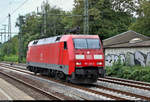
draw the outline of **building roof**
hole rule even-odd
[[[149,46],[150,48],[150,37],[145,36],[141,34],[135,32],[131,30],[128,31],[123,33],[122,33],[107,39],[103,40],[103,44],[104,48],[120,48],[124,47],[122,48],[127,47],[147,47]]]
[[[145,41],[134,43],[127,43],[119,44],[108,46],[104,46],[104,48],[128,48],[133,47],[131,48],[136,47],[150,47],[150,39],[149,41]]]

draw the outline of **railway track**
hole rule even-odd
[[[130,83],[144,86],[150,87],[150,83],[140,82],[141,81],[128,80],[119,78],[111,77],[106,77],[106,79],[118,81]]]
[[[21,63],[9,62],[2,61],[1,63],[6,64],[10,64],[19,66],[23,66],[26,67],[26,64],[25,63]]]
[[[8,63],[1,62],[0,64],[2,65],[15,67],[16,68],[24,70],[27,70],[25,65],[23,64],[18,64],[12,63],[14,64],[7,62]]]
[[[26,86],[27,86],[40,93],[44,95],[45,97],[46,95],[49,99],[56,100],[65,100],[61,98],[52,94],[41,89],[26,82],[21,80],[16,77],[6,73],[0,70],[0,74],[1,74],[14,80],[25,85]]]
[[[80,89],[86,91],[99,95],[100,95],[116,100],[127,100],[127,98],[117,97],[118,96],[108,94],[101,92],[89,89],[90,88],[87,88],[76,85],[64,82],[52,79],[51,80],[59,83],[64,84],[68,86],[69,86]],[[135,94],[128,92],[123,91],[110,88],[108,88],[103,86],[97,85],[92,86],[100,89],[107,90],[108,90],[112,92],[114,92],[120,94],[121,94],[132,97],[136,97],[138,99],[146,100],[150,100],[150,97],[148,97],[140,95]],[[20,72],[27,73],[33,75],[33,73],[31,72],[25,71],[21,69],[16,69],[15,67],[15,69],[11,67],[13,70],[22,71]],[[4,67],[10,68],[10,66],[6,65],[0,65]],[[50,78],[45,77],[41,76],[37,76],[40,77],[50,80]],[[107,78],[105,79],[106,78],[102,79],[98,79],[102,81],[103,81],[107,80],[107,82],[108,82]],[[108,79],[110,79],[109,77]]]
[[[100,86],[96,86],[97,88],[106,89],[111,91],[115,91],[119,93],[128,95],[132,96],[136,96],[137,98],[137,96],[141,98],[142,99],[146,99],[147,100],[149,98],[144,98],[137,95],[136,95],[129,93],[116,90],[104,87]],[[103,96],[107,96],[108,98],[107,94],[94,91],[94,93],[92,90],[92,93],[101,94],[103,94]],[[108,96],[111,98],[117,98],[113,96],[112,96]],[[17,70],[19,69],[14,69],[18,71],[24,72],[25,71]],[[117,99],[122,100],[123,98],[118,99],[120,98]],[[29,74],[31,74],[30,72]],[[85,90],[87,90],[86,88]],[[27,73],[27,72],[26,71],[26,73]],[[64,84],[64,83],[63,82],[63,84]],[[81,88],[80,87],[80,89],[81,89]]]
[[[121,85],[127,85],[127,86],[136,87],[136,88],[141,88],[146,90],[150,90],[149,86],[150,87],[150,83],[146,83],[146,82],[134,81],[134,80],[126,80],[127,79],[115,78],[115,77],[108,77],[108,76],[102,79],[106,79],[106,80],[108,79],[108,80],[111,80],[106,82],[112,82],[112,83],[120,84],[121,83]],[[16,68],[19,68],[22,67],[22,64],[19,65],[19,66],[15,66]],[[24,69],[22,68],[23,70],[26,70],[25,68]],[[25,67],[23,63],[23,67]],[[127,84],[123,84],[123,83],[127,83]],[[17,65],[16,63],[15,65]],[[133,85],[131,85],[132,83]],[[7,63],[10,64],[10,63]],[[98,79],[101,80],[101,79]],[[117,82],[114,81],[117,81]],[[122,83],[122,82],[124,82]],[[113,82],[112,81],[113,81]],[[134,84],[135,84],[135,85]],[[137,86],[136,86],[137,85]],[[145,87],[145,88],[144,88]]]
[[[92,93],[102,96],[107,97],[114,100],[126,100],[128,99],[119,97],[109,94],[103,93],[105,92],[100,92],[87,88],[77,85],[76,85],[69,83],[64,82],[57,80],[52,79],[44,76],[36,76],[38,77],[42,78],[41,77],[48,80],[55,81],[55,82],[63,84],[71,87],[79,89],[90,92],[91,93]],[[0,65],[0,66],[14,70],[25,73],[35,76],[32,72],[29,72],[21,69],[13,68],[12,66],[6,65]]]
[[[139,98],[141,101],[141,99],[144,100],[150,100],[150,97],[146,97],[141,95],[134,94],[130,92],[127,92],[115,89],[106,87],[99,85],[95,85],[96,88],[108,90],[114,92],[116,92],[120,94],[129,96]]]
[[[131,80],[121,79],[122,78],[109,77],[108,76],[102,79],[107,79],[112,81],[116,81],[125,82],[138,85],[149,87],[150,87],[150,83],[143,82]],[[21,63],[19,66],[14,66],[17,68],[23,67],[21,68],[24,70],[27,70],[24,68],[22,68],[25,67],[23,63],[23,66],[22,65]],[[6,63],[9,64],[11,63]],[[17,65],[16,63],[15,65]],[[141,88],[140,86],[139,88]],[[4,64],[4,63],[3,62],[3,64]],[[100,78],[100,80],[101,80],[101,79]],[[149,91],[149,88],[148,89]]]
[[[116,80],[105,78],[100,78],[97,80],[111,83],[127,86],[137,88],[150,91],[150,87],[149,87],[146,85],[142,86],[144,85],[140,85],[140,83],[138,83],[138,82],[133,84],[132,82],[129,83],[128,81],[127,83],[124,81]]]

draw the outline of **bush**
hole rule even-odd
[[[119,62],[115,62],[117,63],[114,63],[112,67],[106,67],[106,75],[109,76],[115,77],[128,79],[140,81],[150,82],[150,67],[132,66],[134,67],[126,66],[125,66]]]
[[[17,62],[18,60],[18,56],[14,55],[5,56],[7,55],[5,55],[3,59],[4,61],[13,62]]]

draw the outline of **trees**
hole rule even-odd
[[[138,17],[135,23],[134,23],[128,28],[130,29],[142,34],[143,34],[150,37],[150,1],[148,0],[140,0],[140,6],[137,12],[138,16]]]
[[[89,0],[89,16],[90,20],[89,22],[90,34],[98,34],[104,36],[104,38],[107,38],[123,32],[128,30],[128,26],[131,24],[132,20],[132,14],[137,8],[136,4],[139,2],[135,3],[135,0]],[[83,5],[83,0],[75,0],[75,6],[73,10],[74,15],[75,14],[78,14],[83,15],[83,9],[84,3]],[[73,23],[74,26],[80,26],[81,30],[82,28],[82,34],[83,32],[83,17],[78,17],[80,18],[74,18]]]

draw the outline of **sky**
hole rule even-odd
[[[26,15],[24,14],[30,13],[34,11],[37,11],[37,7],[39,7],[40,10],[41,4],[44,3],[42,2],[47,0],[45,0],[1,0],[0,3],[0,33],[3,28],[4,30],[4,26],[3,26],[4,24],[8,25],[8,17],[7,19],[8,13],[9,13],[13,15],[11,15],[11,20],[12,32],[18,32],[18,28],[16,26],[15,28],[16,19],[18,18],[19,14],[22,15]],[[57,6],[55,7],[60,8],[66,11],[71,11],[73,8],[74,0],[48,0],[49,3],[52,7]],[[23,2],[25,2],[26,1],[26,3],[14,13],[13,14],[11,13],[14,12],[21,4],[22,6]]]

